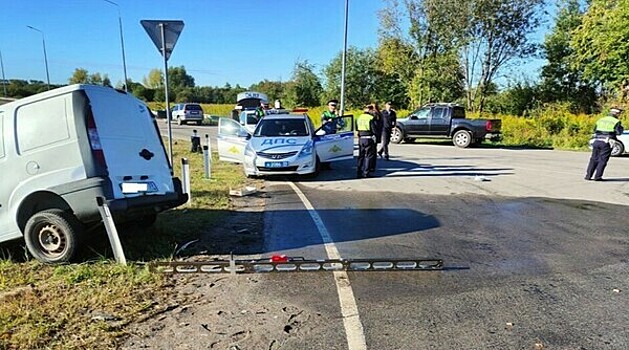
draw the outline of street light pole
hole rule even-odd
[[[125,91],[128,91],[128,81],[127,74],[126,61],[124,44],[123,29],[121,15],[120,6],[116,3],[112,1],[108,0],[103,0],[117,7],[118,12],[119,26],[120,40],[121,44],[122,58],[123,65],[124,79],[124,85]]]
[[[44,55],[46,72],[47,80],[47,85],[48,91],[50,88],[50,82],[48,65],[46,49],[44,33],[40,30],[36,28],[29,25],[27,25],[27,27],[40,33],[42,36],[43,49]]]
[[[2,74],[2,82],[4,94],[5,97],[8,97],[7,92],[6,84],[6,80],[5,76],[2,54],[0,50],[0,66]]]
[[[348,12],[349,0],[345,0],[345,10],[344,33],[344,42],[342,58],[341,86],[341,93],[340,112],[340,116],[344,115],[345,109],[345,84],[346,62],[347,40],[348,16]]]

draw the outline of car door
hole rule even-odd
[[[429,133],[430,129],[429,120],[431,109],[430,107],[424,107],[417,110],[411,114],[405,124],[406,128],[406,133],[416,135],[425,135]]]
[[[229,162],[242,163],[244,159],[244,149],[248,141],[248,137],[249,135],[242,126],[238,122],[228,118],[219,118],[218,125],[217,145],[220,160]]]
[[[346,115],[348,116],[339,117],[337,121],[337,128],[335,133],[321,135],[321,127],[316,134],[320,134],[314,137],[314,143],[317,154],[321,162],[330,162],[351,159],[353,158],[354,148],[354,130],[353,115]]]
[[[450,127],[450,117],[448,111],[448,107],[444,106],[435,106],[432,110],[430,121],[430,135],[447,135]]]

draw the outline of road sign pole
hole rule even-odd
[[[166,113],[168,129],[169,147],[168,151],[169,155],[169,161],[171,168],[174,167],[173,156],[172,118],[170,108],[168,82],[168,66],[167,62],[173,50],[177,40],[184,26],[184,22],[180,20],[141,20],[140,22],[164,59],[165,94],[166,104]]]
[[[164,60],[165,74],[164,72],[165,80],[165,88],[166,110],[167,121],[168,127],[169,149],[169,161],[172,167],[174,167],[173,158],[173,145],[172,128],[172,124],[169,100],[168,77],[168,67],[167,60],[168,56],[166,52],[165,31],[165,24],[160,22],[159,27],[160,25],[162,47],[161,49]]]

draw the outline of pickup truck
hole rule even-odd
[[[392,132],[391,141],[395,143],[408,142],[412,142],[417,138],[421,137],[434,138],[451,138],[455,146],[462,148],[466,148],[475,144],[479,144],[485,139],[496,141],[501,139],[501,120],[497,119],[465,119],[465,108],[459,105],[447,103],[432,103],[423,106],[413,112],[407,117],[398,119],[395,127]]]

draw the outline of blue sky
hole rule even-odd
[[[344,0],[112,0],[119,4],[122,17],[128,77],[134,81],[141,81],[152,68],[163,68],[163,60],[141,25],[139,20],[184,20],[185,26],[169,61],[169,66],[185,66],[189,74],[194,77],[197,85],[221,86],[228,82],[246,87],[262,80],[289,80],[296,60],[307,60],[321,70],[343,47]],[[85,68],[91,73],[108,74],[113,84],[123,80],[122,57],[120,45],[117,7],[102,0],[0,0],[0,46],[6,78],[46,80],[41,34],[26,27],[32,26],[44,31],[51,83],[65,84],[76,67]],[[348,32],[348,45],[364,48],[377,46],[378,11],[384,4],[379,0],[350,0]],[[526,66],[524,74],[535,76],[539,62]]]

